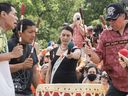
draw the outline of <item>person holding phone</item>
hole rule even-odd
[[[70,25],[73,29],[73,42],[75,45],[76,46],[79,48],[82,48],[85,42],[86,36],[85,38],[87,31],[87,26],[85,25],[83,25],[81,15],[79,12],[76,12],[73,17],[73,23]]]

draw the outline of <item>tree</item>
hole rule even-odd
[[[56,41],[58,40],[59,30],[63,24],[64,22],[71,23],[72,21],[73,14],[77,11],[79,11],[79,8],[83,7],[82,8],[84,11],[84,18],[85,24],[90,25],[93,20],[98,20],[100,15],[102,15],[105,7],[110,3],[115,2],[120,2],[120,0],[2,0],[0,2],[5,1],[10,2],[15,5],[18,12],[18,16],[20,19],[20,7],[22,3],[22,1],[24,1],[24,3],[26,7],[25,14],[25,18],[26,18],[30,19],[36,23],[38,23],[37,22],[39,18],[41,22],[40,23],[39,30],[37,36],[37,41],[41,46],[42,48],[47,47],[47,42],[51,40]]]

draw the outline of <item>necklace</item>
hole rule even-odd
[[[69,48],[62,48],[60,45],[60,49],[63,51],[65,51]]]

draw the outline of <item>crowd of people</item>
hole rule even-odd
[[[98,84],[102,84],[106,93],[106,96],[127,96],[128,94],[128,43],[128,23],[126,11],[124,9],[121,4],[117,3],[112,3],[106,7],[106,20],[109,24],[109,27],[102,25],[100,29],[97,33],[93,27],[94,26],[87,26],[82,22],[82,18],[80,12],[76,12],[73,17],[73,23],[69,24],[65,23],[60,31],[59,38],[59,42],[58,44],[53,41],[49,42],[48,47],[40,51],[35,45],[36,29],[36,25],[32,20],[26,19],[20,20],[18,23],[18,18],[16,14],[17,12],[14,6],[8,3],[0,3],[0,76],[1,80],[0,85],[0,96],[31,96],[35,95],[35,90],[38,84],[48,84],[65,83]],[[13,34],[11,38],[7,40],[5,33],[13,29]],[[126,49],[125,56],[119,52],[122,49]]]

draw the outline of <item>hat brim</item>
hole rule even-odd
[[[116,20],[119,16],[121,14],[116,14],[114,15],[107,15],[106,20],[108,21],[112,19],[112,20]]]

